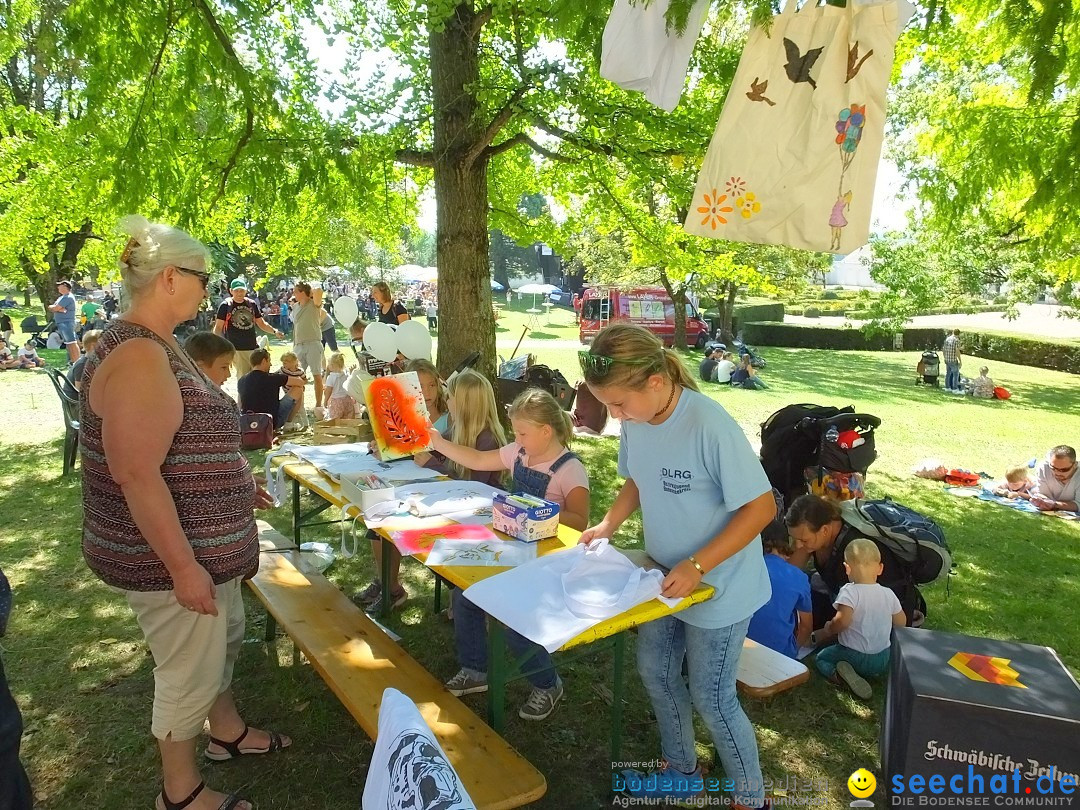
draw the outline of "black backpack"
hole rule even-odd
[[[853,414],[855,409],[851,406],[840,408],[810,404],[791,404],[770,415],[762,424],[760,433],[762,441],[760,456],[761,463],[771,484],[783,497],[785,503],[790,504],[797,497],[807,492],[804,472],[806,468],[815,464],[819,454],[821,439],[820,421],[845,413]]]

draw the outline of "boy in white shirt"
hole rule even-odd
[[[40,368],[45,366],[45,361],[37,354],[36,347],[31,339],[18,351],[18,362],[20,368]]]
[[[817,645],[836,636],[839,642],[818,652],[815,661],[818,671],[832,682],[845,685],[858,697],[865,700],[872,696],[872,688],[865,678],[879,676],[887,672],[890,655],[890,642],[892,627],[905,625],[906,617],[894,592],[876,582],[883,569],[879,548],[870,539],[856,538],[844,550],[844,567],[849,580],[840,590],[834,603],[837,613],[823,628],[811,635],[812,644]]]

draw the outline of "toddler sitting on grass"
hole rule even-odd
[[[877,578],[883,571],[879,548],[870,539],[858,538],[850,542],[844,552],[844,567],[849,580],[840,590],[834,603],[837,612],[824,628],[810,635],[814,646],[838,636],[838,643],[818,651],[815,662],[818,671],[833,683],[844,685],[859,698],[866,700],[872,696],[871,685],[864,679],[885,674],[889,666],[891,633],[894,626],[903,627],[906,623],[906,616],[894,592],[878,583]]]

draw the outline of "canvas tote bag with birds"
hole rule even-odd
[[[812,0],[796,11],[796,0],[789,0],[768,31],[760,27],[752,28],[702,167],[684,227],[689,233],[718,239],[780,245],[847,255],[868,240],[873,194],[884,131],[886,94],[898,35],[898,0],[844,7],[813,5]]]

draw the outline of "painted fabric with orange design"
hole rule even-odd
[[[364,392],[375,443],[384,462],[409,456],[431,449],[430,436],[428,432],[429,418],[419,379],[415,371],[371,379]]]
[[[848,254],[868,241],[872,203],[885,125],[885,99],[898,35],[913,9],[908,0],[892,0],[871,4],[848,0],[848,8],[807,4],[799,11],[794,0],[789,0],[782,13],[773,18],[771,30],[752,28],[699,175],[684,227],[691,234],[726,240],[780,245],[841,254]]]

